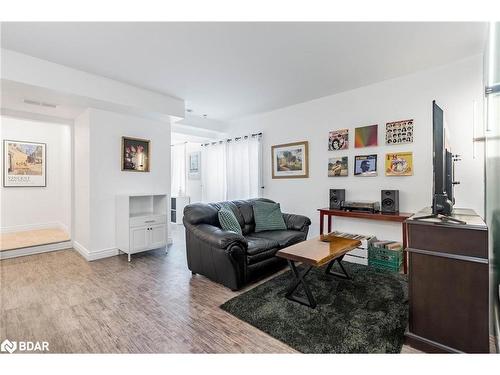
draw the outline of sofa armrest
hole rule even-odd
[[[248,247],[248,242],[246,238],[234,232],[229,231],[225,231],[215,226],[207,224],[192,225],[192,224],[185,223],[186,228],[188,228],[195,237],[211,246],[222,249],[232,248],[235,244],[245,249]]]
[[[311,220],[307,217],[306,216],[293,214],[283,213],[283,217],[288,230],[292,230],[303,231],[308,228],[311,224]]]

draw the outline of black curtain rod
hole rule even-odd
[[[224,142],[230,142],[234,140],[237,141],[243,138],[243,139],[247,139],[250,136],[250,137],[261,136],[262,134],[262,132],[258,132],[260,133],[254,133],[250,135],[248,137],[248,135],[232,138],[234,139],[228,139],[211,142],[205,143],[200,145],[203,146],[214,145],[218,143],[220,144]]]

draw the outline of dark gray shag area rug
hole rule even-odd
[[[306,279],[317,303],[317,307],[312,309],[285,298],[285,291],[293,278],[291,270],[279,275],[232,299],[221,305],[222,309],[303,353],[400,353],[408,320],[408,300],[406,276],[361,265],[344,262],[342,263],[353,280],[345,280],[325,274],[325,267],[312,269]],[[295,292],[297,296],[305,296],[301,285]],[[331,271],[339,271],[339,267],[336,263]]]

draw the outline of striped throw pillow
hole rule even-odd
[[[242,230],[235,215],[234,214],[231,210],[224,207],[220,207],[222,208],[218,211],[218,216],[220,224],[223,230],[228,231],[232,231],[237,233],[241,235],[242,234]]]
[[[278,203],[274,203],[258,201],[255,201],[253,205],[254,218],[255,222],[255,232],[267,231],[272,230],[286,230],[287,228],[283,218],[283,216]]]

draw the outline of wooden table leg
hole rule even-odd
[[[328,215],[328,233],[331,233],[332,231],[332,216],[330,215]]]
[[[406,222],[403,222],[402,224],[402,228],[403,234],[402,232],[403,246],[403,266],[404,274],[407,274],[408,270],[408,255],[407,251],[405,251],[408,246],[407,241],[407,226]]]
[[[324,221],[324,216],[323,212],[320,212],[320,235],[324,234],[323,233]]]

